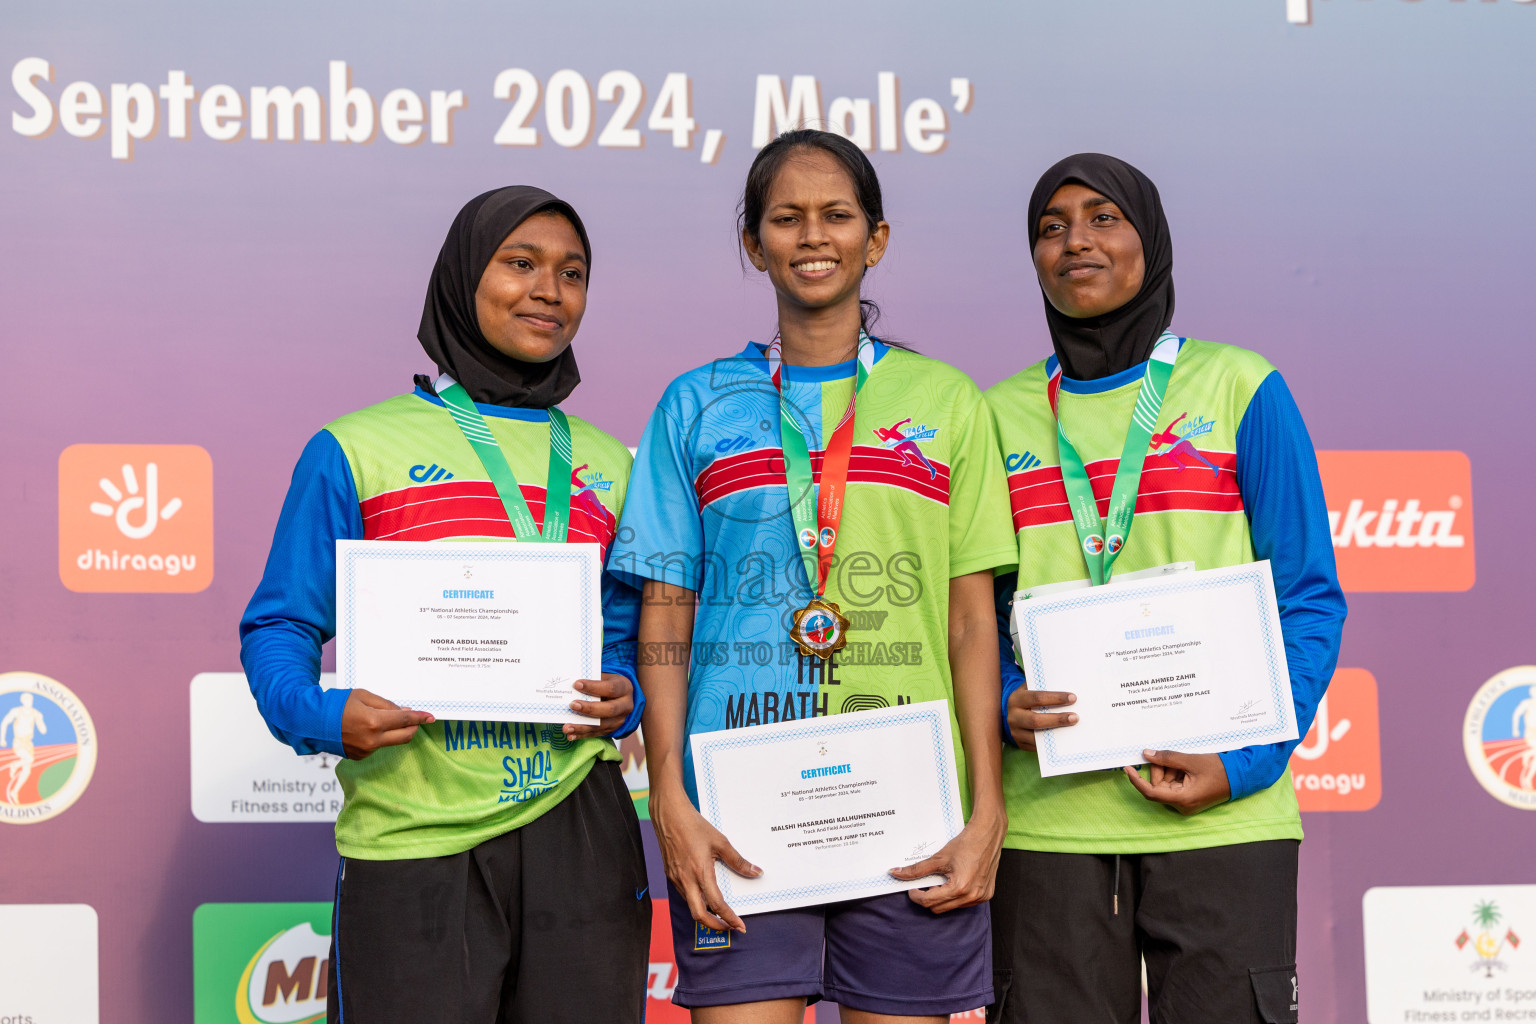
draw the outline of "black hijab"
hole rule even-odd
[[[432,273],[418,334],[422,346],[441,372],[453,376],[476,402],[514,407],[547,408],[562,402],[581,380],[571,348],[547,363],[524,362],[504,355],[491,346],[479,328],[475,296],[483,272],[506,236],[525,220],[538,212],[555,211],[566,217],[579,235],[590,269],[591,249],[585,228],[572,206],[546,191],[530,186],[508,186],[476,196],[463,207],[451,226]]]
[[[1059,161],[1043,174],[1034,189],[1028,205],[1028,227],[1032,252],[1041,214],[1058,188],[1070,183],[1082,184],[1115,202],[1139,234],[1144,252],[1145,276],[1138,294],[1123,306],[1096,317],[1078,319],[1061,314],[1045,297],[1045,312],[1054,348],[1066,376],[1080,380],[1091,380],[1113,375],[1149,358],[1153,346],[1172,320],[1174,305],[1170,233],[1156,186],[1141,171],[1116,157],[1083,152]]]

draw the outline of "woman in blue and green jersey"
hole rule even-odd
[[[241,623],[242,659],[253,694],[272,734],[301,754],[335,753],[345,799],[336,823],[339,869],[326,986],[330,1021],[413,1024],[424,1021],[539,1022],[642,1021],[651,914],[638,824],[611,738],[634,730],[643,704],[633,670],[639,595],[605,573],[602,585],[604,641],[601,678],[576,683],[588,698],[571,704],[593,724],[569,725],[438,720],[363,689],[320,689],[321,648],[336,632],[336,541],[341,540],[596,542],[606,554],[616,531],[630,465],[629,452],[613,437],[557,408],[580,380],[571,346],[585,311],[592,250],[582,223],[571,205],[540,189],[520,186],[489,191],[466,204],[452,225],[433,272],[418,335],[439,376],[417,376],[415,390],[332,421],[306,445],[285,500],[264,575]]]
[[[1146,768],[1042,777],[1034,750],[1037,732],[1076,725],[1072,693],[1030,691],[1014,656],[1007,621],[1014,593],[1097,579],[1087,559],[1100,556],[1116,576],[1183,562],[1203,570],[1267,559],[1272,566],[1298,727],[1304,736],[1335,666],[1344,612],[1314,450],[1285,381],[1261,356],[1239,348],[1179,337],[1168,331],[1174,308],[1171,241],[1157,189],[1139,170],[1113,157],[1079,153],[1046,170],[1030,198],[1028,230],[1055,354],[988,390],[1007,473],[1018,548],[1018,575],[999,578],[999,634],[1004,686],[1004,782],[1010,821],[992,907],[997,986],[996,1020],[1137,1022],[1144,959],[1152,1020],[1188,1024],[1296,1021],[1298,1001],[1295,948],[1297,856],[1303,829],[1286,765],[1295,741],[1208,754],[1145,750]],[[1119,461],[1154,349],[1174,362],[1135,488],[1120,499],[1135,511],[1128,534],[1079,537],[1070,508],[1072,487],[1090,489],[1102,516],[1110,503]],[[1075,453],[1058,445],[1058,417]]]
[[[644,586],[640,676],[649,702],[644,720],[653,818],[671,886],[670,907],[679,978],[674,997],[699,1022],[799,1022],[808,1001],[834,999],[847,1021],[942,1019],[991,1000],[992,979],[986,907],[1003,830],[995,710],[999,696],[992,607],[993,569],[1012,567],[1015,555],[990,415],[974,383],[954,368],[869,337],[859,295],[863,277],[885,252],[888,235],[877,176],[861,150],[839,135],[805,129],[784,134],[761,150],[748,174],[739,223],[746,255],[776,288],[777,336],[680,376],[668,387],[641,440],[612,570]],[[935,856],[896,873],[899,878],[946,875],[935,887],[739,918],[715,885],[715,861],[748,878],[758,873],[697,810],[689,740],[700,733],[947,698],[970,815],[963,832]],[[833,634],[846,629],[847,646],[832,651]]]

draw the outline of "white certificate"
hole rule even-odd
[[[337,545],[337,667],[340,687],[362,687],[404,706],[455,719],[591,724],[593,720],[569,710],[569,701],[585,697],[571,685],[578,679],[596,679],[600,676],[602,636],[600,553],[596,543],[450,543],[338,540]]]
[[[901,882],[887,872],[928,858],[963,829],[947,700],[694,735],[690,738],[700,810],[762,874],[755,880],[741,877],[717,862],[717,881],[727,903],[741,915],[840,901],[940,884],[939,875]]]
[[[1078,701],[1068,709],[1080,716],[1077,725],[1037,733],[1040,772],[1046,776],[1140,764],[1143,749],[1168,749],[1191,753],[1210,753],[1299,738],[1269,561],[1259,562],[1050,594],[1016,601],[1013,612],[1024,672],[1030,689],[1074,692]]]

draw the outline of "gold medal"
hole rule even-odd
[[[833,653],[846,646],[849,621],[841,612],[836,603],[820,598],[814,598],[804,608],[793,612],[793,625],[790,631],[791,638],[798,646],[803,655],[830,659]]]

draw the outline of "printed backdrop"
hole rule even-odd
[[[1257,348],[1284,371],[1321,457],[1349,614],[1338,678],[1292,765],[1305,816],[1300,901],[1301,999],[1310,1022],[1532,1019],[1536,1006],[1536,716],[1529,524],[1536,290],[1532,286],[1536,4],[1525,0],[1037,0],[1028,4],[877,2],[771,4],[336,4],[16,3],[0,12],[0,64],[12,70],[0,142],[0,327],[8,379],[0,420],[0,1018],[8,1023],[306,1021],[323,1009],[336,788],[333,757],[297,758],[266,736],[239,675],[236,623],[260,573],[289,473],[305,440],[330,418],[400,392],[428,365],[414,340],[428,270],[460,203],[493,185],[546,185],[582,210],[596,247],[589,312],[576,344],[586,380],[567,406],[632,444],[668,379],[773,331],[772,291],[737,260],[733,210],[753,149],[785,125],[829,122],[867,148],[884,181],[893,245],[869,286],[886,311],[882,329],[990,384],[1049,352],[1023,221],[1027,191],[1046,165],[1078,149],[1109,151],[1139,164],[1160,184],[1175,236],[1179,333]],[[681,1019],[664,1001],[676,979],[665,940],[652,945],[652,1019]],[[643,745],[623,745],[632,787],[645,791]],[[653,889],[665,891],[647,824]]]

